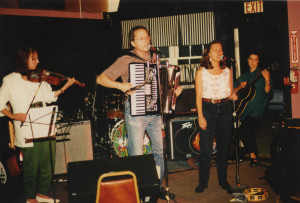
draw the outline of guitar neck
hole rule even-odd
[[[247,85],[245,86],[249,86],[248,85],[250,86],[253,86],[262,76],[261,72],[263,71],[260,70],[256,77],[255,77],[253,81],[249,82],[249,84]]]
[[[9,135],[10,139],[10,143],[9,148],[13,148],[14,150],[15,146],[14,147],[15,136],[14,125],[11,119],[10,121],[9,119],[8,123]],[[7,106],[10,112],[11,110],[12,112],[11,106],[10,104],[7,104]]]
[[[254,85],[257,81],[258,80],[262,77],[262,70],[260,69],[253,81],[248,83],[245,87],[249,87]],[[266,70],[270,71],[275,70],[278,68],[278,62],[275,62],[273,63],[266,68]]]
[[[8,121],[9,132],[10,138],[10,143],[9,148],[13,148],[14,149],[15,148],[14,143],[15,138],[14,127],[12,121]]]

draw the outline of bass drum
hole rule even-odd
[[[117,156],[121,157],[125,157],[128,156],[128,138],[127,131],[124,120],[122,119],[115,124],[110,134],[110,139],[112,140],[112,144]],[[152,149],[151,146],[151,142],[147,132],[145,132],[143,149],[143,153],[146,154],[150,154]]]

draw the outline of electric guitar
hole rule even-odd
[[[199,144],[200,139],[201,135],[200,137],[199,129],[200,127],[198,123],[198,119],[195,119],[194,121],[194,125],[196,126],[195,130],[191,135],[189,140],[189,144],[190,148],[194,153],[199,154],[200,150],[200,142]],[[215,154],[216,152],[216,140],[214,137],[213,144],[213,149],[212,154]]]
[[[17,178],[22,174],[23,170],[22,163],[21,164],[22,155],[21,151],[19,148],[15,148],[14,142],[15,138],[14,124],[13,123],[10,119],[8,122],[9,134],[10,139],[9,148],[10,148],[9,152],[9,156],[7,160],[7,168],[9,173],[11,177]],[[7,105],[7,106],[10,111],[12,111],[11,108],[10,104]]]
[[[247,85],[243,88],[239,90],[236,94],[238,96],[238,100],[236,102],[235,100],[235,105],[236,109],[235,110],[236,116],[240,117],[243,113],[246,108],[248,103],[255,97],[256,91],[254,85],[262,76],[261,72],[263,71],[261,69],[256,76],[251,82],[247,82]],[[268,71],[272,71],[277,69],[278,67],[278,62],[275,62],[270,65],[270,66],[266,68]]]
[[[189,159],[188,160],[188,164],[194,169],[198,169],[198,166],[195,166],[196,161],[197,163],[197,158],[199,157],[200,149],[200,136],[199,129],[200,127],[198,123],[198,119],[195,119],[194,122],[194,124],[196,127],[194,131],[190,136],[189,141],[189,146],[190,148],[196,155]],[[214,138],[213,143],[212,155],[213,155],[217,152],[216,149],[216,138]]]

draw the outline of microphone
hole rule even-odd
[[[235,62],[235,58],[234,60],[233,58],[222,55],[221,57],[220,55],[221,60],[230,61]]]
[[[157,50],[158,49],[152,46],[153,45],[148,45],[147,48],[154,53],[159,54],[163,54],[161,52]]]

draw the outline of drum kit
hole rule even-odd
[[[124,108],[125,96],[120,94],[112,94],[105,97],[105,101],[103,113],[108,127],[106,131],[99,140],[99,144],[105,144],[109,145],[110,149],[109,151],[114,155],[120,157],[124,157],[128,156],[128,136],[124,118]],[[150,154],[152,149],[151,146],[151,142],[147,132],[145,132],[143,150],[144,154]]]

